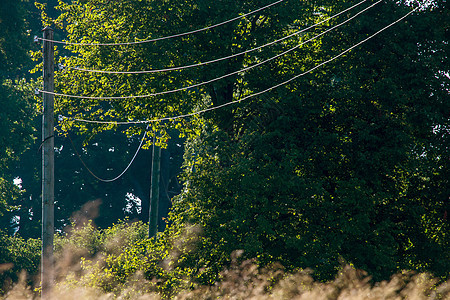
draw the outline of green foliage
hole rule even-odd
[[[20,191],[13,183],[16,168],[19,164],[19,158],[28,148],[34,139],[33,135],[35,131],[32,122],[34,116],[35,116],[33,103],[32,90],[33,82],[4,80],[0,76],[0,105],[2,109],[0,112],[0,181],[1,188],[0,201],[0,206],[1,228],[9,232],[11,231],[10,224],[11,219],[17,212],[23,199],[23,191]]]
[[[0,201],[0,217],[3,217],[8,214],[8,212],[12,211],[15,207],[10,204],[16,202],[17,197],[20,193],[17,187],[10,182],[9,182],[2,178],[0,178],[0,196],[1,194]],[[5,227],[8,228],[8,226]]]
[[[70,235],[70,239],[65,237],[65,235],[62,235],[56,234],[54,239],[55,249],[55,253],[61,252],[63,249],[68,248],[86,250],[87,254],[93,255],[99,251],[100,243],[99,238],[100,232],[93,226],[91,220],[85,224],[78,226],[74,224],[74,228],[68,233],[66,235]]]
[[[1,150],[0,155],[0,166],[4,175],[7,169],[12,167],[8,164],[12,161],[17,160],[17,158],[27,147],[33,140],[33,135],[34,129],[31,124],[34,110],[32,92],[32,84],[22,81],[2,80],[0,87],[0,103],[2,110],[0,114],[1,126],[0,136],[2,136],[0,143]]]
[[[20,272],[26,272],[27,276],[27,282],[31,283],[33,278],[37,273],[39,269],[41,243],[39,239],[28,239],[26,240],[18,236],[13,237],[0,230],[0,265],[1,269],[0,274],[0,280],[1,284],[0,289],[0,294],[4,293],[12,287],[12,285],[18,281]]]
[[[68,4],[61,2],[60,8],[62,13],[56,24],[63,25],[67,32],[69,41],[98,42],[115,42],[132,41],[158,37],[186,31],[186,28],[199,28],[222,21],[224,16],[234,15],[260,7],[261,3],[228,1],[213,4],[186,2],[175,8],[169,2],[135,1],[123,1],[119,4],[108,1],[74,1]],[[113,70],[146,70],[197,63],[232,54],[268,40],[267,34],[271,34],[270,39],[284,35],[291,31],[282,28],[286,22],[292,21],[288,11],[296,10],[300,15],[302,11],[310,9],[309,5],[291,4],[289,9],[283,6],[272,8],[269,16],[256,15],[228,25],[220,30],[209,31],[200,35],[194,35],[181,39],[176,39],[134,46],[108,48],[68,46],[66,47],[73,52],[72,56],[59,58],[64,65]],[[58,90],[65,93],[95,96],[111,96],[147,94],[177,88],[204,81],[236,70],[253,62],[241,56],[230,61],[180,72],[167,72],[138,75],[140,76],[97,74],[67,69],[57,74],[56,81]],[[59,112],[68,116],[87,117],[101,119],[145,119],[163,117],[195,111],[211,103],[211,99],[205,99],[204,95],[212,92],[213,85],[217,94],[212,101],[216,104],[231,100],[232,94],[228,92],[226,100],[222,98],[240,76],[235,75],[230,80],[207,86],[159,96],[121,101],[103,101],[83,99],[73,106],[73,100],[64,98],[60,100]],[[110,125],[91,125],[69,122],[65,126],[79,126],[85,133],[94,134],[101,130],[112,129]],[[162,127],[175,126],[183,132],[189,132],[192,128],[189,121],[180,120],[173,124],[167,123]],[[260,60],[271,55],[276,50],[272,49],[259,54]],[[166,132],[156,122],[151,129]],[[143,129],[135,127],[127,130],[132,134]],[[250,72],[250,77],[256,76],[259,72]],[[160,138],[163,142],[167,135],[163,134]],[[213,40],[213,45],[204,42]],[[269,26],[268,19],[273,19]]]
[[[33,96],[34,82],[24,78],[31,78],[27,73],[27,67],[31,67],[31,60],[27,52],[31,49],[32,41],[29,28],[27,10],[29,2],[4,0],[0,6],[0,135],[0,215],[1,229],[11,234],[15,229],[10,220],[15,216],[20,215],[21,206],[25,192],[14,186],[13,180],[16,176],[16,168],[19,164],[19,158],[30,146],[35,138],[35,130],[32,122],[36,114]]]
[[[104,120],[143,120],[189,113],[203,108],[237,102],[230,106],[195,117],[162,124],[152,123],[153,132],[163,132],[157,143],[165,143],[168,128],[175,127],[188,137],[185,165],[185,191],[176,201],[172,216],[173,228],[183,228],[188,224],[200,225],[203,230],[194,250],[178,259],[179,267],[201,283],[213,284],[235,249],[244,249],[244,258],[255,258],[262,267],[279,260],[289,270],[311,267],[320,280],[333,278],[344,261],[365,270],[377,281],[388,278],[401,269],[428,270],[442,277],[449,276],[448,209],[448,146],[449,110],[447,76],[449,72],[448,53],[448,10],[445,2],[432,2],[429,7],[413,15],[315,72],[246,101],[238,102],[243,96],[262,91],[314,67],[336,55],[402,16],[412,8],[403,3],[383,2],[351,22],[267,64],[194,89],[152,97],[118,100],[60,99],[57,112],[70,117]],[[219,28],[179,39],[130,46],[106,47],[67,45],[73,55],[57,58],[66,66],[108,70],[146,70],[197,63],[226,56],[269,42],[324,19],[351,5],[347,1],[288,2]],[[260,8],[263,3],[256,1],[219,1],[200,3],[188,1],[174,6],[172,2],[87,0],[60,4],[61,15],[54,23],[68,31],[67,40],[73,42],[127,42],[159,37],[219,23],[226,17]],[[222,76],[272,57],[341,22],[336,18],[317,27],[313,31],[260,51],[196,69],[140,75],[119,75],[82,72],[69,68],[57,73],[57,90],[64,93],[89,96],[123,96],[148,94],[183,87]],[[122,254],[108,254],[103,261],[107,267],[94,261],[89,282],[111,292],[138,270],[171,283],[170,276],[143,253],[161,260],[169,255],[158,244],[147,241],[122,248]],[[116,129],[116,125],[78,123],[69,119],[62,125],[64,131],[76,126],[91,138],[103,130]],[[143,132],[143,127],[134,126],[123,129],[130,135]]]
[[[191,271],[187,268],[183,268],[179,266],[180,257],[189,255],[188,246],[193,238],[192,232],[176,230],[172,228],[159,235],[157,240],[148,238],[148,225],[141,222],[128,223],[126,220],[120,222],[104,230],[97,229],[89,222],[72,228],[68,234],[55,236],[56,256],[58,262],[59,281],[68,286],[74,287],[88,287],[97,289],[117,295],[139,288],[141,293],[152,292],[157,292],[166,297],[170,297],[182,289],[187,288]]]
[[[27,56],[27,51],[31,45],[31,40],[27,40],[29,37],[26,31],[26,23],[25,19],[26,11],[22,1],[12,0],[5,0],[1,2],[0,11],[0,78],[14,78],[19,75],[30,60]]]
[[[191,262],[201,265],[198,276],[206,281],[228,263],[231,251],[242,248],[246,258],[256,257],[262,266],[277,260],[289,269],[311,267],[318,279],[331,279],[343,260],[369,272],[376,281],[386,279],[401,269],[427,270],[445,278],[449,277],[449,224],[444,214],[448,209],[448,158],[448,145],[449,112],[448,91],[442,84],[443,77],[436,75],[450,66],[430,62],[445,60],[445,48],[448,42],[436,47],[438,54],[431,55],[416,44],[425,45],[444,38],[445,26],[435,25],[433,35],[424,35],[421,28],[433,17],[444,18],[443,14],[433,9],[395,27],[396,41],[388,33],[370,41],[344,59],[328,65],[323,70],[273,92],[250,103],[242,103],[228,115],[222,111],[208,116],[200,134],[189,141],[186,180],[189,185],[174,207],[181,223],[187,221],[202,225],[204,232],[200,240],[197,257]],[[344,41],[350,40],[350,35],[367,36],[368,29],[374,26],[373,19],[383,25],[388,15],[402,15],[403,7],[387,4],[366,14],[354,24],[343,27],[342,31],[323,40],[319,50],[330,56],[345,49]],[[279,69],[274,69],[267,78],[280,78]],[[284,63],[290,66],[300,64],[289,56]],[[442,129],[436,134],[434,126]]]

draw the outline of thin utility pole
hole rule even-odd
[[[154,137],[153,140],[152,166],[151,175],[150,205],[149,212],[149,238],[154,237],[156,238],[158,227],[158,214],[160,181],[161,147],[155,145],[156,137]]]
[[[42,299],[50,299],[50,295],[54,276],[53,247],[54,225],[54,95],[43,93],[43,100],[42,140],[42,236],[41,267],[41,293]],[[49,27],[43,28],[43,90],[49,92],[54,92],[54,54],[53,29]]]

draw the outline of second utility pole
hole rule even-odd
[[[154,237],[156,240],[156,236],[158,229],[158,212],[160,188],[160,167],[161,147],[155,145],[156,143],[156,135],[153,139],[152,167],[151,168],[151,185],[150,196],[149,219],[149,238]]]
[[[53,283],[54,274],[53,249],[54,223],[54,95],[49,93],[54,92],[54,54],[53,31],[49,26],[43,29],[43,35],[44,39],[43,44],[43,108],[42,131],[42,227],[42,241],[41,264],[41,295],[42,299],[50,299],[50,295]]]

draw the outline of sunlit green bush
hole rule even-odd
[[[172,228],[152,239],[148,239],[148,225],[141,222],[129,223],[122,221],[109,228],[100,231],[90,221],[80,227],[75,226],[66,234],[56,236],[55,241],[58,280],[71,288],[86,287],[117,295],[137,289],[141,292],[157,292],[166,297],[171,297],[181,290],[189,287],[192,273],[191,269],[180,263],[182,257],[188,254],[186,243],[191,243],[189,232],[194,230],[187,229],[183,231]]]

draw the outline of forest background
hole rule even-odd
[[[197,285],[210,285],[221,279],[221,271],[233,262],[232,254],[239,250],[239,262],[251,258],[261,269],[279,262],[287,273],[310,268],[315,280],[324,281],[334,278],[347,264],[367,272],[376,283],[404,270],[429,273],[445,282],[450,271],[449,212],[449,43],[450,19],[447,1],[431,1],[401,21],[333,61],[334,57],[410,12],[421,3],[381,1],[279,1],[265,9],[214,28],[176,38],[140,43],[147,40],[204,28],[272,4],[268,1],[110,1],[106,0],[44,1],[39,5],[28,1],[2,0],[0,11],[0,144],[0,261],[6,269],[2,271],[3,293],[9,290],[23,268],[28,272],[28,282],[32,284],[39,266],[41,218],[40,147],[41,98],[34,95],[34,89],[41,87],[41,43],[33,43],[33,36],[42,36],[41,27],[49,25],[55,29],[55,40],[83,43],[109,43],[140,42],[133,45],[101,46],[57,45],[56,61],[65,67],[56,71],[56,92],[89,98],[56,97],[55,176],[55,249],[60,257],[67,251],[82,261],[81,267],[59,278],[71,277],[78,284],[120,294],[136,273],[143,272],[145,279],[157,278],[159,283],[149,289],[168,297]],[[146,230],[149,217],[149,204],[152,136],[163,149],[162,158],[160,232],[156,239],[149,239]],[[77,155],[99,176],[108,179],[120,173],[127,165],[144,136],[144,145],[130,169],[114,183],[99,182],[84,168]],[[126,72],[172,68],[188,65],[196,66],[178,70],[132,74]],[[160,121],[155,120],[187,114],[191,116]],[[105,70],[111,73],[88,72],[79,69]],[[325,65],[307,74],[309,70],[329,60]],[[118,122],[149,121],[153,122],[118,124]],[[259,48],[278,39],[283,41]],[[336,18],[328,18],[349,8]],[[315,24],[309,31],[298,31]]]

